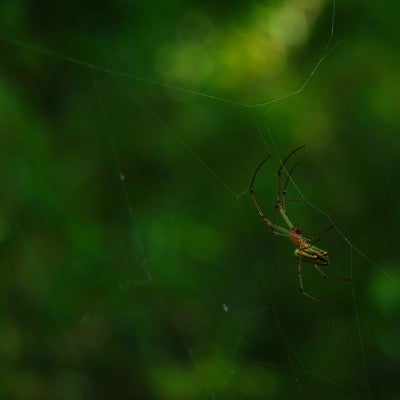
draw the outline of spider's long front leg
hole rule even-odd
[[[291,230],[294,226],[294,225],[290,220],[286,214],[281,203],[278,201],[275,206],[273,222],[275,225],[275,221],[276,213],[279,212],[282,217],[287,225]]]
[[[305,147],[305,145],[302,145],[291,152],[282,162],[279,169],[278,168],[277,179],[277,203],[281,204],[283,208],[284,211],[286,207],[286,191],[288,183],[291,178],[291,174],[292,174],[297,165],[297,163],[292,167],[289,173],[287,173],[287,178],[282,191],[281,190],[282,171],[285,170],[286,172],[285,165],[290,158],[297,152]]]
[[[272,233],[277,235],[289,237],[291,236],[291,232],[286,229],[275,224],[275,221],[270,221],[264,214],[259,204],[258,203],[255,193],[254,185],[256,176],[260,168],[265,162],[269,157],[269,155],[257,168],[252,178],[249,191],[254,204],[262,221],[271,229]]]
[[[322,236],[333,228],[334,228],[334,225],[331,225],[323,231],[318,234],[310,239],[307,240],[310,245],[313,245],[321,240]]]
[[[256,177],[258,172],[264,163],[270,158],[270,153],[257,167],[252,177],[249,191],[255,206],[261,219],[264,223],[270,227],[272,233],[282,236],[290,237],[292,236],[290,231],[282,227],[275,224],[275,219],[278,208],[284,219],[287,224],[291,229],[293,225],[285,214],[280,201],[280,195],[279,197],[280,187],[281,171],[284,164],[282,164],[280,169],[278,173],[278,197],[274,212],[273,221],[269,220],[264,214],[256,198],[254,186]],[[284,162],[288,161],[286,159]]]
[[[283,190],[282,192],[281,203],[284,211],[286,211],[286,205],[288,201],[287,198],[287,187],[292,174],[295,168],[297,167],[298,163],[295,163],[293,167],[292,167],[290,171],[287,175]]]
[[[319,303],[321,303],[321,301],[315,297],[306,292],[304,288],[302,276],[302,272],[301,257],[299,257],[299,261],[297,270],[298,274],[300,290],[301,293],[307,297]]]
[[[291,237],[291,233],[284,228],[281,227],[273,222],[272,222],[267,218],[265,216],[259,207],[257,207],[261,220],[271,229],[271,233],[275,235],[287,237]]]

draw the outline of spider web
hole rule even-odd
[[[21,138],[4,137],[3,172],[8,195],[3,195],[4,220],[14,227],[6,240],[5,257],[19,273],[6,275],[3,282],[17,282],[6,294],[16,301],[7,309],[3,335],[10,365],[19,365],[7,372],[11,382],[2,389],[5,396],[33,393],[55,396],[68,392],[73,398],[106,398],[113,395],[163,399],[196,398],[370,398],[395,395],[396,354],[395,319],[399,302],[399,279],[390,263],[375,262],[373,258],[390,260],[396,223],[390,222],[387,232],[371,235],[377,213],[361,216],[373,204],[351,192],[357,185],[356,176],[371,175],[378,186],[377,166],[348,164],[352,157],[371,160],[360,153],[346,157],[345,139],[325,136],[335,127],[351,133],[350,123],[324,126],[324,103],[323,91],[335,85],[332,70],[356,55],[351,43],[367,44],[396,30],[394,20],[384,16],[357,29],[343,40],[337,39],[337,25],[345,27],[339,7],[317,3],[303,14],[314,14],[308,25],[322,24],[326,33],[322,44],[309,33],[311,46],[322,49],[315,61],[304,63],[309,69],[287,79],[278,74],[278,86],[262,79],[263,71],[256,77],[277,94],[265,99],[265,91],[244,90],[234,97],[231,76],[221,77],[220,95],[210,94],[205,79],[179,82],[179,76],[192,76],[171,55],[193,56],[201,68],[207,68],[190,39],[182,49],[172,45],[158,56],[168,79],[150,79],[122,71],[135,69],[123,54],[118,61],[130,68],[118,68],[116,59],[94,64],[31,43],[1,36],[5,53],[17,55],[21,64],[34,57],[31,75],[35,76],[35,63],[55,63],[61,68],[56,81],[43,81],[47,94],[59,90],[71,97],[67,83],[81,94],[54,106],[50,95],[38,108],[51,113],[51,127],[45,115],[23,115],[34,127],[20,153],[25,157],[14,161]],[[272,236],[259,220],[248,195],[248,184],[257,164],[267,153],[273,156],[257,178],[257,195],[267,216],[271,216],[276,196],[276,171],[285,155],[302,143],[308,144],[290,181],[288,215],[310,236],[332,224],[334,229],[322,238],[320,245],[332,254],[328,274],[352,278],[350,283],[324,281],[307,266],[303,266],[306,289],[328,305],[321,306],[299,296],[293,247],[286,239]],[[279,22],[274,33],[279,36],[283,17],[296,10],[296,1],[254,10]],[[78,123],[64,120],[55,110],[66,106],[73,107],[70,114],[79,113]],[[296,42],[292,33],[286,51],[296,52],[306,42]],[[32,329],[35,341],[45,332],[35,349],[23,331]],[[189,27],[195,17],[204,29],[204,18],[188,13]],[[396,160],[385,144],[379,153]],[[308,134],[315,123],[325,135]],[[386,387],[379,382],[381,369],[386,371]],[[27,128],[20,122],[10,127],[23,132]],[[254,81],[236,83],[255,89]],[[40,135],[40,126],[56,136]],[[379,110],[386,107],[378,102],[382,95],[374,95]],[[375,329],[373,318],[378,318],[382,329]],[[85,113],[98,115],[95,122],[86,117]],[[358,139],[377,143],[373,136]],[[381,209],[387,223],[391,214]]]

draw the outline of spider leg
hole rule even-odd
[[[286,214],[280,202],[277,202],[275,207],[274,214],[273,223],[275,223],[275,221],[276,213],[279,212],[283,219],[290,229],[291,229],[295,226],[294,225],[290,220]]]
[[[255,180],[258,173],[263,164],[270,158],[271,154],[268,155],[257,167],[253,175],[250,185],[250,193],[253,201],[259,214],[260,218],[270,227],[272,232],[278,232],[286,234],[289,236],[291,235],[289,231],[281,227],[275,225],[275,221],[277,212],[279,212],[287,225],[291,230],[294,226],[287,216],[285,212],[286,198],[286,188],[291,175],[297,165],[297,163],[293,166],[288,174],[287,178],[285,182],[283,190],[284,194],[281,195],[281,191],[282,171],[286,163],[290,158],[294,154],[305,147],[305,145],[302,145],[290,153],[282,162],[278,170],[277,177],[278,188],[277,189],[277,201],[275,207],[272,221],[268,220],[265,216],[260,207],[258,203],[255,195],[254,186]]]
[[[282,206],[284,210],[286,210],[287,198],[287,189],[288,183],[295,168],[297,167],[298,163],[295,163],[293,167],[291,169],[288,175],[287,175],[283,190],[282,195]],[[290,200],[289,201],[290,203]]]
[[[268,155],[258,166],[255,171],[252,178],[249,191],[255,206],[261,219],[265,224],[271,228],[272,233],[284,236],[291,236],[291,233],[286,229],[275,224],[275,215],[273,222],[268,219],[264,214],[257,200],[255,193],[254,186],[256,177],[258,172],[263,164],[269,159],[270,155]]]
[[[317,264],[314,264],[314,266],[321,275],[326,279],[332,279],[326,274],[325,274]]]
[[[290,158],[297,152],[305,147],[305,145],[302,145],[291,152],[282,162],[278,170],[277,177],[277,201],[275,206],[273,222],[274,224],[275,220],[277,211],[280,213],[285,222],[291,230],[294,226],[287,216],[285,212],[286,204],[286,191],[288,183],[293,172],[297,165],[297,162],[292,168],[288,174],[285,169],[287,176],[286,180],[284,184],[283,191],[281,190],[282,180],[282,172],[284,169],[285,165]]]
[[[344,281],[351,281],[351,279],[345,278],[341,278],[331,277],[324,273],[321,269],[317,264],[314,264],[314,266],[317,270],[323,277],[323,278],[331,280]]]
[[[286,163],[296,152],[304,148],[305,146],[306,145],[302,145],[291,152],[282,162],[279,169],[278,170],[278,175],[277,179],[278,183],[277,192],[277,200],[279,203],[283,203],[282,201],[281,190],[281,186],[282,170],[283,170]],[[285,184],[284,191],[286,191],[286,189],[287,183],[290,178],[290,174],[292,173],[295,168],[297,164],[295,164],[292,168],[288,175],[288,176],[287,180]]]
[[[334,228],[334,225],[331,225],[323,231],[318,234],[312,238],[307,241],[310,245],[312,245],[316,243],[320,240],[321,240],[322,236],[333,228]]]
[[[307,297],[319,303],[321,303],[321,301],[315,297],[309,294],[304,288],[302,276],[302,272],[301,257],[299,257],[299,261],[298,265],[297,270],[299,281],[300,292]]]
[[[271,228],[271,232],[276,235],[290,237],[292,236],[292,233],[286,229],[272,222],[267,218],[266,218],[261,209],[256,205],[259,215],[261,219],[267,226]]]

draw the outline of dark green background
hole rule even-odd
[[[337,1],[331,42],[332,2],[320,1],[93,1],[45,2],[2,0],[0,8],[0,395],[3,399],[364,399],[398,399],[400,394],[400,274],[398,270],[400,116],[400,4],[396,1]],[[288,196],[305,200],[288,205],[288,215],[311,237],[333,222],[334,228],[318,244],[330,253],[329,275],[353,278],[352,283],[323,280],[311,265],[303,265],[306,290],[327,303],[323,307],[299,294],[293,243],[270,234],[258,217],[247,191],[254,168],[268,152],[273,154],[257,179],[257,194],[267,216],[272,216],[279,160],[303,143],[308,147],[295,157],[299,163]]]

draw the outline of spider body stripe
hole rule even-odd
[[[310,245],[311,246],[301,249],[299,248],[295,249],[294,254],[296,258],[301,259],[301,261],[309,262],[314,264],[316,265],[320,265],[325,266],[329,264],[329,260],[327,252],[318,248],[314,246]]]

